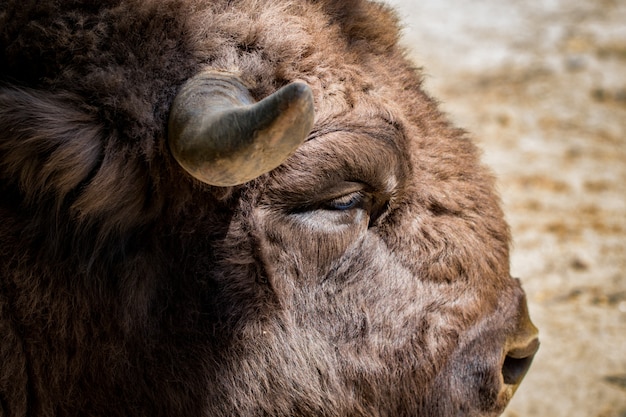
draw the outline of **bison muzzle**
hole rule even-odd
[[[529,319],[524,292],[509,271],[509,234],[490,172],[481,165],[477,149],[465,132],[452,126],[421,86],[421,76],[398,44],[398,21],[388,6],[364,0],[62,0],[58,1],[6,0],[0,6],[0,416],[46,416],[339,416],[495,416],[501,413],[526,373],[538,346],[537,331]]]

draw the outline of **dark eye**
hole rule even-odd
[[[358,192],[354,192],[329,201],[325,205],[326,208],[332,210],[346,211],[357,207],[362,207],[364,202],[365,198],[364,194],[359,191]]]

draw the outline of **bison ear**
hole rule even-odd
[[[365,42],[368,49],[378,53],[382,53],[391,49],[397,44],[400,36],[399,20],[394,11],[385,4],[362,0],[314,0],[315,3],[320,3],[328,15],[341,27],[343,32],[351,43]]]
[[[120,231],[125,227],[145,221],[149,203],[156,204],[144,155],[138,149],[118,140],[117,133],[105,130],[94,109],[87,108],[82,97],[66,93],[6,87],[0,89],[0,187],[8,185],[20,193],[26,204],[36,206],[41,213],[56,215],[53,210],[63,210],[74,219],[88,220],[100,215],[106,222],[100,220],[100,225],[110,231]],[[52,221],[60,222],[59,216]]]
[[[29,200],[43,199],[52,194],[61,199],[80,184],[97,168],[102,154],[102,142],[100,126],[94,117],[82,111],[70,97],[35,90],[4,88],[0,88],[0,180],[17,185]]]

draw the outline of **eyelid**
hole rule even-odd
[[[349,193],[331,200],[325,203],[325,207],[329,209],[338,210],[348,210],[353,208],[362,206],[363,201],[366,197],[362,191],[354,191],[356,192]]]
[[[363,193],[367,188],[365,184],[358,182],[347,181],[335,185],[335,186],[327,189],[317,195],[318,201],[330,201],[344,198],[349,195],[360,192]]]

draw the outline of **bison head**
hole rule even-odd
[[[509,234],[489,172],[480,165],[477,150],[464,132],[451,126],[421,87],[421,77],[396,44],[398,31],[393,13],[379,4],[362,1],[194,1],[26,2],[19,0],[0,5],[1,46],[0,129],[0,327],[6,335],[0,343],[0,409],[6,415],[331,416],[494,416],[501,413],[525,374],[539,344],[520,283],[509,275]]]

